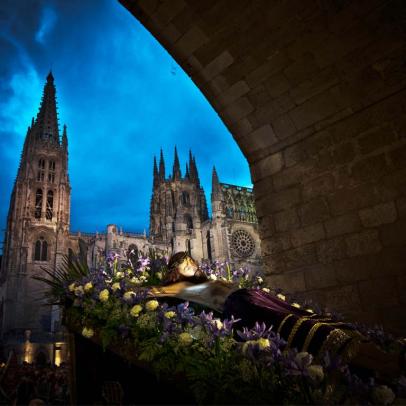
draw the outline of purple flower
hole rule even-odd
[[[237,334],[241,339],[245,341],[252,340],[256,340],[260,338],[273,338],[275,335],[273,331],[272,330],[272,326],[268,328],[267,327],[265,323],[261,323],[256,322],[254,327],[251,329],[245,328],[244,326],[242,331],[237,331]]]

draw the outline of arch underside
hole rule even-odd
[[[165,0],[119,0],[123,5],[151,32],[188,74],[223,120],[249,162],[253,182],[264,258],[269,282],[291,292],[296,292],[362,321],[384,323],[394,331],[406,331],[403,307],[406,302],[406,134],[405,3],[400,1],[293,1]]]

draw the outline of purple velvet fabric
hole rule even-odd
[[[297,308],[278,298],[274,295],[261,290],[251,289],[239,289],[228,296],[225,303],[223,314],[225,318],[230,318],[232,314],[233,316],[241,319],[240,326],[253,327],[256,321],[263,322],[269,326],[278,327],[280,323],[289,313],[299,317],[311,315],[304,310]]]
[[[322,319],[323,324],[318,327],[316,333],[312,335],[307,351],[316,355],[331,331],[338,328],[349,331],[354,328],[344,323],[336,323],[327,316],[312,314],[300,308],[294,307],[270,293],[265,292],[261,290],[249,289],[239,289],[228,296],[224,306],[223,316],[226,318],[233,316],[241,320],[235,325],[236,329],[240,329],[244,327],[252,328],[256,322],[263,322],[269,327],[273,326],[273,331],[277,332],[283,320],[290,314],[293,315],[286,320],[278,333],[287,341],[291,336],[291,347],[301,350],[312,327]],[[297,329],[291,334],[296,323],[304,317],[311,317],[302,321]],[[337,348],[337,352],[340,353],[347,343],[343,343],[343,348]]]

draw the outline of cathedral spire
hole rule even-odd
[[[159,179],[161,180],[165,180],[165,166],[163,152],[161,147],[160,155],[159,170]]]
[[[67,129],[66,123],[63,127],[62,144],[63,149],[67,150],[68,146]]]
[[[189,150],[189,176],[191,181],[195,181],[197,178],[196,168],[195,165],[193,156],[191,150]]]
[[[153,185],[154,189],[158,186],[159,182],[159,177],[157,164],[155,155],[154,157],[153,170]]]
[[[179,160],[176,146],[175,145],[174,155],[173,174],[172,178],[175,180],[177,179],[181,179],[181,173]]]
[[[198,187],[200,184],[200,182],[197,167],[195,157],[194,155],[192,158],[190,169],[191,173],[193,168],[193,179],[196,183]]]
[[[59,133],[57,113],[56,102],[56,91],[54,83],[54,79],[51,70],[47,77],[46,83],[44,87],[40,108],[35,121],[35,133],[36,139],[40,139],[46,141],[59,145]]]
[[[188,163],[186,163],[185,178],[190,179],[190,176]]]
[[[215,166],[213,166],[212,177],[212,196],[218,194],[218,193],[220,190],[220,185],[218,175]]]

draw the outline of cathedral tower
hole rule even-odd
[[[177,150],[175,146],[172,175],[166,179],[164,157],[161,149],[159,172],[158,170],[155,157],[153,168],[153,189],[150,214],[150,237],[154,242],[166,244],[169,252],[188,251],[198,260],[203,259],[201,227],[208,218],[208,213],[205,195],[202,187],[201,187],[195,159],[190,151],[189,158],[184,177],[182,177]]]
[[[57,332],[59,323],[57,311],[49,307],[41,306],[41,299],[45,287],[31,277],[36,274],[41,274],[42,267],[55,268],[68,249],[70,214],[70,187],[68,173],[68,146],[67,129],[64,125],[62,136],[60,136],[57,113],[56,93],[53,76],[50,72],[47,77],[39,110],[36,118],[28,128],[19,166],[10,201],[0,277],[1,305],[1,334],[4,341],[19,341],[24,331],[30,330],[33,338],[44,334]]]

